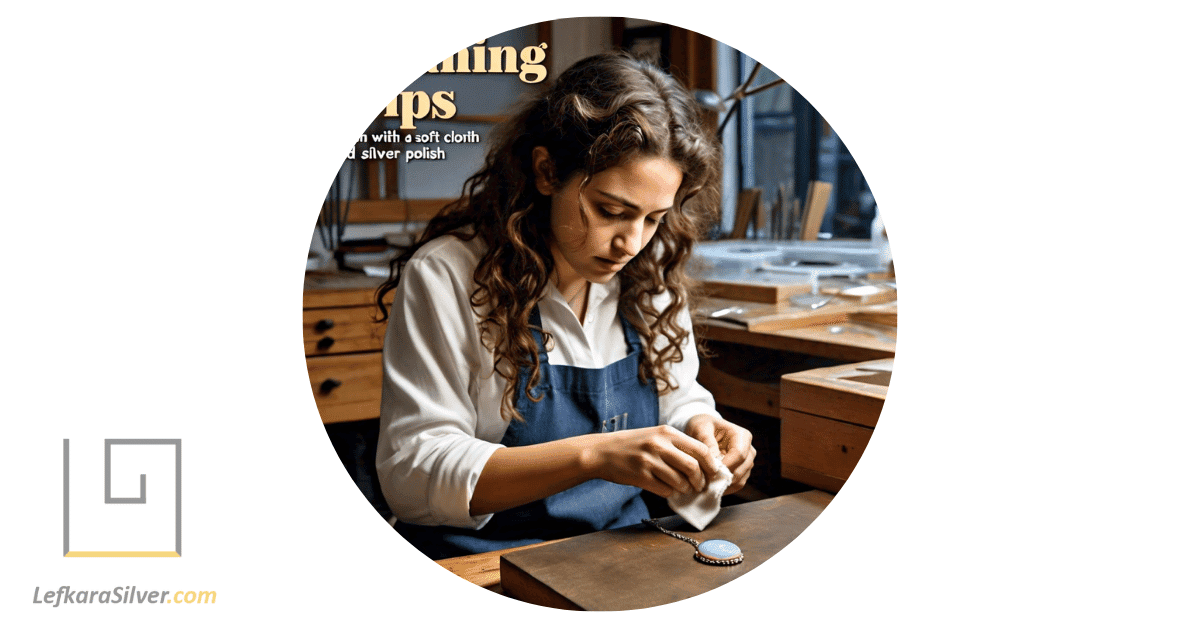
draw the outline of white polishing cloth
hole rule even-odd
[[[682,493],[677,491],[668,497],[668,505],[686,521],[698,530],[703,530],[719,513],[722,495],[732,482],[733,476],[732,472],[716,457],[718,472],[714,478],[708,482],[704,490],[699,492]]]

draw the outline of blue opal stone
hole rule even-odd
[[[729,541],[723,540],[709,540],[701,543],[697,549],[698,553],[703,557],[712,560],[727,560],[736,558],[742,554],[740,548],[735,544]]]

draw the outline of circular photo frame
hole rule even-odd
[[[474,42],[438,62],[384,106],[354,142],[323,201],[313,233],[304,285],[304,342],[312,391],[331,444],[358,488],[402,539],[471,583],[532,604],[580,610],[624,610],[657,606],[705,593],[754,569],[795,539],[843,488],[870,441],[890,383],[897,333],[897,286],[886,230],[866,179],[837,133],[805,98],[764,64],[712,38],[668,24],[624,18],[573,18],[529,25]]]

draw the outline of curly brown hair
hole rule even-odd
[[[398,286],[402,267],[420,247],[443,234],[468,240],[481,237],[488,246],[475,271],[472,304],[484,314],[479,324],[481,339],[494,356],[494,367],[509,380],[501,407],[502,418],[521,420],[515,408],[516,373],[532,371],[524,392],[531,400],[540,375],[536,345],[529,322],[530,314],[553,277],[554,261],[550,251],[550,199],[537,191],[532,150],[543,146],[549,153],[556,190],[580,173],[583,188],[596,174],[635,157],[661,157],[671,160],[684,173],[673,207],[645,248],[620,271],[619,310],[645,341],[638,374],[643,382],[655,379],[660,395],[679,386],[669,378],[669,363],[682,361],[687,332],[677,321],[688,309],[689,278],[684,267],[701,232],[716,215],[720,196],[720,150],[703,121],[693,98],[674,78],[656,66],[622,53],[608,53],[585,58],[568,69],[541,94],[498,128],[483,167],[464,182],[462,196],[432,217],[420,238],[393,260],[389,280],[380,287],[375,298],[385,320],[387,316],[385,296]],[[654,307],[652,300],[663,292],[670,296],[665,307]]]

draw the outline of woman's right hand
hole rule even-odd
[[[690,493],[703,490],[709,478],[717,474],[716,462],[705,444],[668,425],[650,427],[589,435],[584,454],[584,463],[589,475],[615,483],[639,487],[665,498],[676,492]]]

